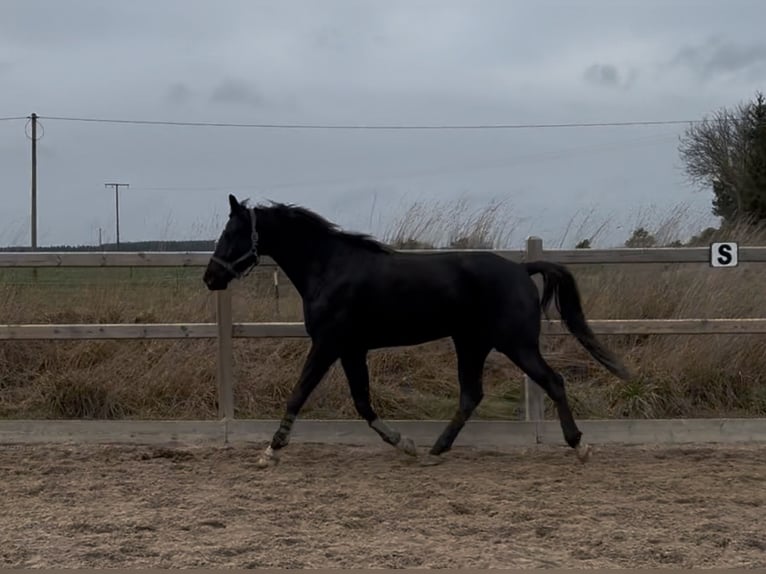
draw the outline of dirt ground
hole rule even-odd
[[[255,467],[262,446],[168,448],[148,446],[0,445],[0,567],[229,567],[328,568],[499,567],[616,568],[657,567],[766,567],[766,446],[718,447],[599,447],[590,462],[582,466],[567,447],[543,447],[500,452],[456,448],[441,466],[420,466],[382,443],[379,447],[353,447],[294,443],[284,452],[280,466],[263,471]]]

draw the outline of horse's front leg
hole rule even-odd
[[[314,342],[311,347],[300,376],[287,402],[286,409],[280,424],[271,441],[257,462],[259,467],[265,468],[278,462],[279,451],[288,444],[293,424],[305,402],[338,357],[337,353],[331,345]]]

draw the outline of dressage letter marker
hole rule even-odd
[[[738,244],[735,242],[717,242],[710,245],[710,263],[712,267],[736,267],[738,264]]]

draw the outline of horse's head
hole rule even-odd
[[[234,196],[229,194],[230,210],[229,218],[218,240],[213,254],[203,276],[203,280],[209,290],[224,290],[232,279],[245,277],[259,263],[256,208],[243,206]]]

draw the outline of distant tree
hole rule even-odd
[[[586,238],[587,239],[582,240],[576,244],[575,248],[578,249],[590,249],[591,247],[591,240]]]
[[[715,240],[715,238],[719,232],[719,230],[713,227],[708,227],[702,231],[698,234],[693,236],[688,240],[687,245],[690,246],[701,246],[708,245],[710,242]]]
[[[766,221],[766,98],[758,91],[754,100],[740,105],[732,110],[724,108],[715,113],[711,119],[706,118],[700,123],[692,126],[682,135],[679,151],[688,176],[695,183],[706,189],[712,189],[714,195],[712,212],[728,223],[742,218],[757,221]]]
[[[758,93],[755,101],[749,106],[746,158],[746,169],[745,193],[743,199],[743,211],[750,217],[758,221],[766,221],[766,100],[762,94]]]
[[[656,238],[647,230],[643,227],[639,227],[634,230],[630,238],[624,242],[625,247],[632,248],[647,248],[654,247],[657,242]]]

